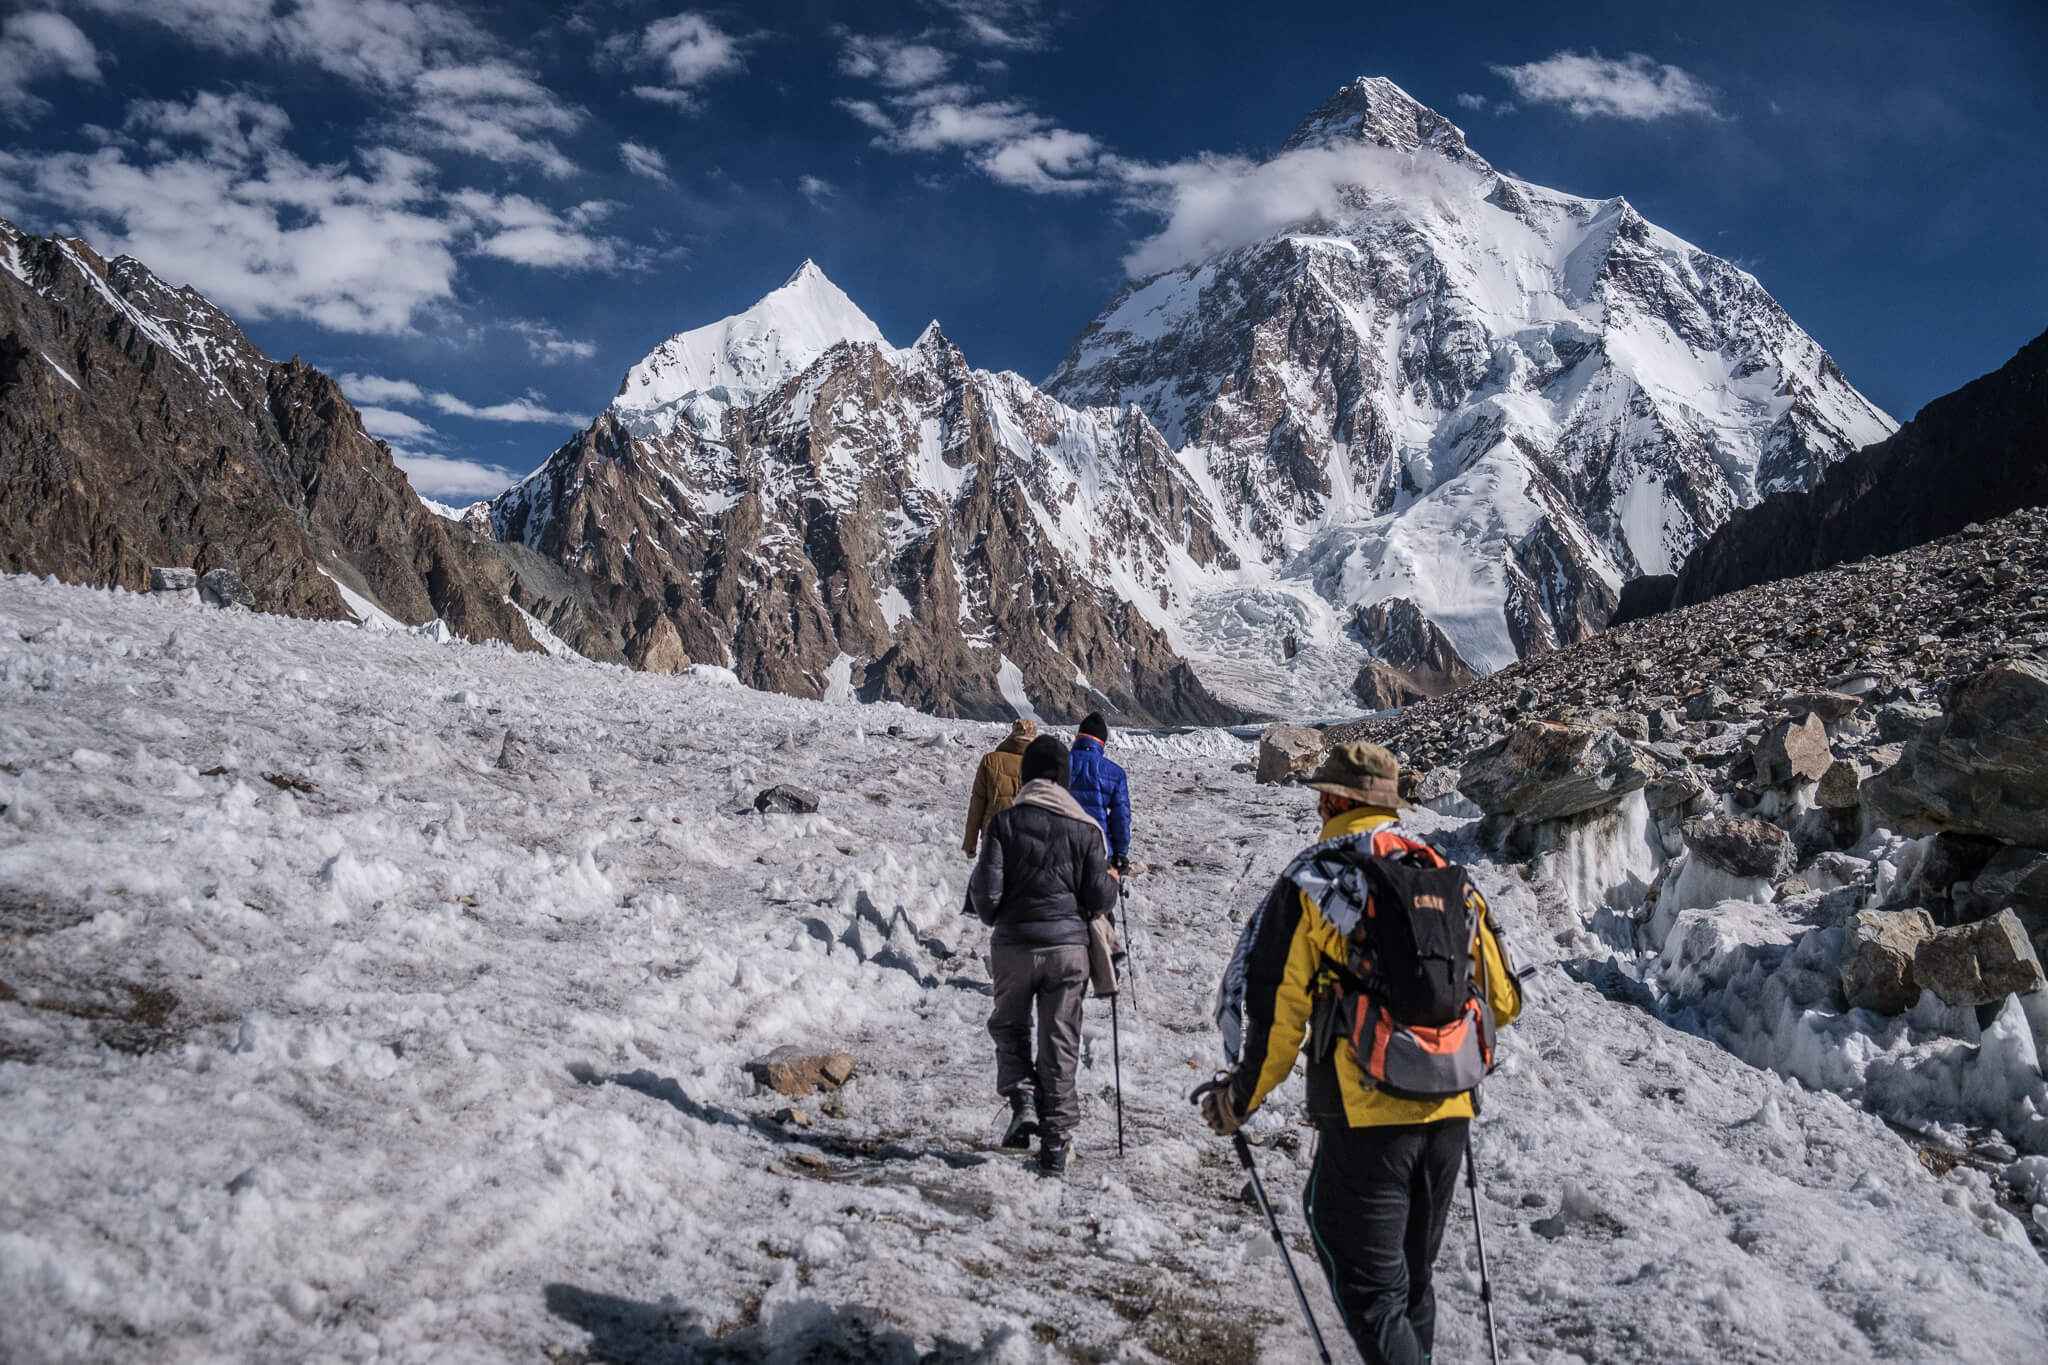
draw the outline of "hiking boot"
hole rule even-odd
[[[1041,1142],[1037,1160],[1040,1175],[1063,1178],[1066,1173],[1071,1152],[1071,1141],[1063,1135],[1049,1134]]]
[[[1000,1145],[1005,1148],[1022,1149],[1030,1147],[1031,1139],[1040,1132],[1036,1116],[1035,1092],[1027,1087],[1020,1087],[1010,1094],[1011,1116]]]

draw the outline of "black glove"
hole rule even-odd
[[[1120,876],[1127,874],[1129,869],[1129,861],[1126,855],[1115,855],[1110,859],[1110,863]]]

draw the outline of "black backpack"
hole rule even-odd
[[[1398,1099],[1441,1100],[1473,1089],[1493,1067],[1492,1019],[1472,971],[1478,913],[1466,873],[1426,845],[1383,828],[1327,859],[1316,859],[1295,879],[1347,942],[1344,964],[1326,963],[1317,983],[1315,1047],[1325,1057],[1338,1036],[1349,1038],[1368,1083]]]

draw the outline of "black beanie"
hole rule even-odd
[[[1105,719],[1099,712],[1091,712],[1080,724],[1078,728],[1079,735],[1095,738],[1106,745],[1108,729]]]
[[[1069,750],[1055,735],[1040,735],[1028,745],[1021,759],[1021,777],[1025,783],[1042,778],[1052,781],[1063,788],[1069,787],[1071,775]]]

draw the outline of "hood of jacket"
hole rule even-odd
[[[1011,735],[998,745],[993,752],[1021,756],[1028,747],[1031,741],[1023,736]]]
[[[1076,821],[1094,825],[1094,819],[1084,810],[1067,789],[1050,780],[1040,778],[1024,784],[1012,804],[1035,806]]]

